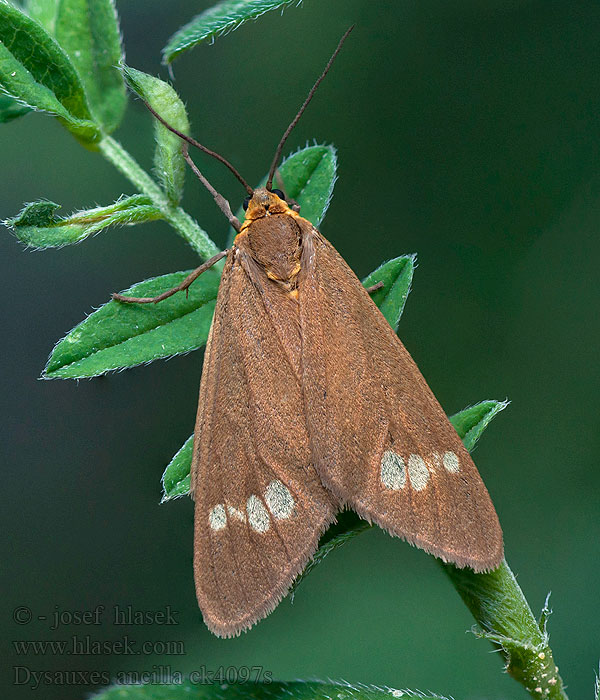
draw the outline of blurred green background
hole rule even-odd
[[[596,1],[448,0],[306,0],[301,7],[270,14],[175,61],[175,86],[187,103],[195,136],[233,161],[250,182],[257,182],[268,168],[275,145],[345,29],[356,22],[356,30],[290,140],[288,152],[313,139],[338,146],[340,177],[322,230],[361,277],[389,257],[416,251],[420,263],[399,333],[448,414],[485,398],[509,398],[513,403],[487,430],[474,456],[495,503],[505,534],[506,556],[536,614],[552,590],[551,643],[571,698],[591,698],[600,652],[599,600],[600,546],[598,391],[600,208],[600,6]],[[3,310],[2,402],[4,654],[7,658],[4,697],[67,700],[87,697],[94,685],[14,686],[12,665],[43,671],[95,671],[112,675],[167,664],[172,672],[258,665],[278,679],[329,678],[432,690],[461,699],[526,698],[526,693],[502,672],[500,657],[469,633],[472,619],[433,558],[374,529],[331,555],[272,615],[240,639],[218,640],[205,629],[195,602],[191,569],[192,507],[187,499],[159,506],[162,468],[193,429],[202,359],[201,352],[82,383],[37,381],[53,343],[116,290],[153,275],[195,266],[197,257],[165,223],[109,231],[79,245],[56,251],[24,252],[6,229],[0,237]],[[0,197],[0,218],[16,214],[24,202],[46,197],[63,205],[62,213],[108,202],[133,188],[97,154],[85,150],[51,117],[31,115],[0,127],[0,150],[4,173]],[[211,2],[118,2],[129,65],[166,78],[159,51],[173,32]],[[11,640],[67,640],[75,634],[101,639],[183,641],[186,655],[15,655]],[[117,137],[149,169],[152,161],[152,123],[140,102],[132,101]],[[207,193],[189,177],[185,205],[221,245],[228,227]],[[118,628],[109,621],[114,604],[145,610],[176,609],[179,625]],[[102,626],[48,628],[55,610],[87,611],[99,604],[107,606]],[[208,178],[237,206],[245,193],[220,164],[197,156]],[[11,620],[16,606],[29,606],[35,620],[21,627]]]

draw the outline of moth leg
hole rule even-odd
[[[130,297],[115,293],[111,295],[113,300],[126,303],[156,303],[171,296],[180,291],[185,290],[187,295],[187,291],[190,285],[205,271],[228,254],[229,248],[212,257],[197,268],[191,273],[178,285],[154,297]]]
[[[384,287],[385,286],[383,281],[380,281],[374,285],[365,289],[370,294]]]

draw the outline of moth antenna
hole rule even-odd
[[[266,185],[266,190],[271,190],[274,174],[280,159],[282,150],[285,143],[291,132],[296,125],[315,93],[318,87],[328,72],[341,49],[346,39],[355,26],[353,24],[344,34],[340,40],[336,49],[329,60],[324,70],[311,89],[300,109],[284,133],[276,150],[270,170],[268,179]]]
[[[241,175],[237,169],[228,161],[224,157],[208,148],[193,138],[180,131],[171,125],[159,114],[158,114],[148,102],[143,101],[146,107],[157,120],[166,128],[184,141],[194,146],[200,150],[218,160],[228,168],[244,187],[251,197],[254,191]]]
[[[194,173],[210,193],[221,210],[229,221],[232,227],[239,233],[241,228],[240,220],[233,214],[229,203],[223,196],[219,194],[200,171],[189,155],[188,150],[188,145],[185,141],[182,145],[182,153],[184,158]]]

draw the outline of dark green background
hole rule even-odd
[[[351,39],[291,139],[288,151],[313,139],[339,148],[339,182],[322,230],[361,277],[392,255],[417,252],[420,264],[399,333],[447,412],[484,399],[509,397],[513,404],[490,426],[474,456],[504,525],[507,558],[536,613],[552,590],[551,642],[572,698],[591,698],[600,649],[599,599],[600,545],[598,394],[598,262],[600,250],[600,4],[591,1],[305,0],[304,6],[270,14],[182,57],[175,65],[176,87],[187,103],[196,136],[231,159],[251,183],[266,173],[276,142],[348,24],[357,23]],[[184,640],[187,655],[166,659],[173,671],[258,664],[278,678],[327,677],[437,691],[460,699],[525,697],[485,642],[466,632],[473,621],[433,558],[374,529],[330,556],[274,614],[237,640],[218,640],[204,628],[194,597],[191,564],[192,507],[186,499],[159,507],[161,472],[193,427],[202,357],[200,353],[81,383],[36,380],[55,341],[115,291],[152,275],[195,266],[195,254],[163,223],[113,230],[60,251],[25,252],[6,230],[1,237],[3,340],[3,635],[10,662],[37,670],[129,671],[153,668],[158,656],[13,656],[9,639],[65,639],[90,633],[95,639]],[[63,212],[109,202],[133,188],[97,154],[83,150],[51,117],[31,115],[0,128],[3,173],[0,218],[15,214],[24,203],[44,196],[63,205]],[[210,2],[119,2],[129,65],[165,77],[158,53],[171,33]],[[29,605],[35,616],[118,604],[151,611],[170,605],[180,613],[178,627],[117,628],[106,619],[102,628],[67,627],[51,633],[42,620],[18,627],[11,619],[14,606]],[[117,137],[149,168],[152,156],[151,121],[139,102],[131,104]],[[221,245],[227,226],[206,192],[189,178],[185,205]],[[93,687],[13,687],[8,667],[4,698],[83,699]],[[237,205],[245,194],[220,164],[197,157],[208,177]]]

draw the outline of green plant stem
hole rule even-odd
[[[515,577],[505,560],[498,569],[488,573],[478,574],[467,568],[459,569],[450,564],[441,564],[463,600],[482,629],[478,635],[491,641],[504,657],[506,670],[511,676],[525,687],[532,697],[538,700],[568,700],[550,648],[546,625],[550,612],[546,603],[538,623],[535,618]]]
[[[144,194],[150,197],[154,205],[159,208],[165,219],[192,247],[203,259],[207,259],[218,253],[219,249],[207,234],[188,213],[181,208],[170,204],[166,195],[158,185],[148,174],[116,140],[109,136],[105,136],[98,146],[102,154],[132,183]]]

